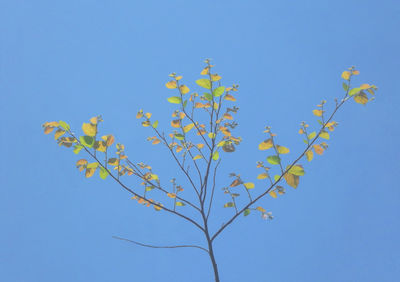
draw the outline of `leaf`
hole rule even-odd
[[[361,93],[355,96],[354,97],[355,102],[359,103],[360,104],[364,105],[368,102],[368,98],[366,94],[363,92],[361,92]]]
[[[183,103],[183,108],[186,108],[187,104],[187,100],[186,99]]]
[[[322,116],[323,112],[322,110],[314,110],[312,111],[314,115],[319,117]]]
[[[214,139],[216,135],[214,134],[216,133],[211,132],[207,134],[209,135],[207,136],[211,139]]]
[[[251,182],[246,182],[248,183],[243,183],[243,185],[244,185],[246,189],[253,189],[255,186],[255,184]]]
[[[86,165],[88,162],[86,159],[81,159],[77,161],[76,164],[77,167]]]
[[[219,159],[219,152],[217,151],[215,151],[212,156],[212,158],[215,162],[216,161]]]
[[[156,129],[158,127],[158,123],[159,123],[157,119],[152,125],[152,127]]]
[[[270,191],[269,194],[271,197],[276,198],[277,198],[277,195],[275,191]]]
[[[206,67],[202,70],[200,74],[203,75],[207,75],[209,72],[209,67],[208,66]]]
[[[353,96],[358,94],[361,90],[361,88],[354,88],[350,90],[348,94],[349,96]]]
[[[161,204],[157,205],[159,206],[153,205],[155,210],[158,211],[162,210]]]
[[[94,173],[96,170],[96,168],[87,168],[85,174],[86,178],[88,178],[92,177]]]
[[[115,158],[111,158],[108,160],[108,164],[109,164],[113,166],[117,166],[119,163],[119,159]]]
[[[106,136],[102,136],[102,138],[106,143],[105,145],[108,147],[112,145],[114,143],[115,139],[113,135],[104,135]]]
[[[186,205],[182,202],[177,201],[175,204],[175,206],[184,206]]]
[[[218,97],[222,95],[224,93],[225,89],[225,87],[224,86],[221,86],[217,87],[217,88],[213,90],[213,95],[214,97]]]
[[[94,143],[94,138],[90,136],[80,136],[80,141],[84,146],[89,148],[93,147]]]
[[[319,136],[320,137],[324,139],[329,140],[330,138],[330,136],[328,132],[324,131],[322,131]]]
[[[279,154],[287,154],[291,151],[289,149],[283,146],[277,145],[277,150]]]
[[[235,179],[230,185],[230,187],[235,187],[241,184],[241,181],[239,179]]]
[[[83,146],[81,145],[75,145],[74,148],[73,152],[76,154],[78,154],[83,148]]]
[[[152,115],[151,113],[145,113],[145,117],[148,119],[150,119]]]
[[[264,213],[265,212],[267,211],[263,208],[264,207],[259,206],[255,209],[257,210]]]
[[[314,132],[310,133],[308,136],[308,140],[310,140],[314,138],[315,138],[316,134],[315,130]]]
[[[209,79],[198,79],[200,80],[196,80],[196,84],[197,84],[202,87],[207,89],[211,89],[211,83]]]
[[[60,127],[62,127],[64,130],[69,131],[70,129],[70,128],[69,124],[65,122],[60,120],[58,123]]]
[[[275,175],[274,178],[275,183],[276,182],[280,179],[280,175]]]
[[[312,161],[313,157],[313,151],[312,150],[308,150],[305,154],[306,154],[306,157],[309,162]]]
[[[184,140],[184,135],[180,134],[176,134],[174,135],[177,140]]]
[[[225,204],[224,203],[224,208],[230,207],[234,207],[235,206],[233,202],[229,202]]]
[[[100,165],[99,164],[98,162],[92,162],[94,163],[87,164],[87,168],[96,168]]]
[[[314,145],[313,146],[315,153],[319,154],[317,155],[322,155],[324,151],[324,150],[320,145],[316,144]]]
[[[226,94],[224,98],[225,100],[232,101],[236,101],[236,98],[229,94]]]
[[[59,129],[55,132],[54,139],[56,140],[60,137],[65,134],[66,131],[62,130],[63,129]]]
[[[362,84],[360,87],[360,89],[365,90],[370,88],[372,87],[368,84]]]
[[[221,147],[225,145],[226,141],[224,140],[220,141],[217,145],[217,147]]]
[[[97,124],[99,120],[98,121],[98,117],[93,117],[90,119],[90,123],[94,124],[95,126]]]
[[[107,170],[103,167],[100,167],[100,169],[99,174],[101,179],[106,179],[109,174]]]
[[[141,110],[137,112],[136,117],[138,119],[142,118],[143,116],[143,111]]]
[[[44,134],[48,134],[52,132],[54,129],[54,127],[48,127],[50,126],[46,127],[45,126],[44,133]]]
[[[190,131],[194,126],[194,124],[192,123],[190,124],[189,124],[183,127],[184,134],[185,133],[186,133]]]
[[[299,176],[303,176],[305,173],[305,172],[302,166],[300,165],[296,165],[292,166],[288,172],[288,173]]]
[[[206,100],[211,101],[213,100],[213,96],[212,95],[208,93],[204,93],[204,98],[205,96]]]
[[[210,77],[211,75],[211,80],[214,81],[219,81],[222,77],[217,74],[211,74]]]
[[[272,139],[268,139],[264,141],[259,144],[259,150],[267,150],[273,147],[273,144]]]
[[[171,96],[173,97],[170,97],[166,100],[169,102],[175,104],[181,104],[181,100],[182,101],[180,97],[176,96]]]
[[[268,163],[273,164],[271,165],[275,165],[280,164],[280,160],[281,161],[279,157],[280,156],[274,155],[272,156],[268,156],[267,159]]]
[[[292,188],[297,188],[297,187],[299,183],[299,176],[288,173],[287,172],[284,176],[284,178],[289,186],[294,187]]]
[[[179,88],[181,93],[183,94],[187,94],[190,90],[186,85],[181,85]]]
[[[167,196],[171,198],[176,198],[176,194],[174,193],[167,193]]]
[[[251,212],[250,209],[245,209],[244,212],[244,216],[248,216],[250,213]]]
[[[173,89],[177,88],[177,84],[176,81],[172,80],[166,83],[166,87],[169,89]]]
[[[95,141],[93,148],[98,151],[103,152],[105,152],[107,148],[105,142],[100,140],[99,141]]]
[[[93,136],[92,137],[96,135],[97,131],[97,129],[96,125],[94,125],[90,123],[83,123],[82,128],[83,131],[85,135],[89,136]]]
[[[171,122],[171,126],[175,128],[180,128],[181,124],[181,123],[180,119],[175,119],[177,120],[172,120]]]
[[[223,118],[229,120],[233,120],[233,119],[232,115],[231,115],[227,113],[226,112],[223,116]]]
[[[344,71],[341,76],[343,79],[348,80],[349,80],[351,73],[348,71]]]
[[[348,91],[349,88],[348,83],[347,85],[344,81],[342,84],[344,90],[347,91]]]
[[[201,155],[197,155],[193,157],[193,161],[194,160],[202,159],[202,156]]]
[[[258,175],[257,178],[258,179],[264,179],[268,178],[268,173],[262,173]]]

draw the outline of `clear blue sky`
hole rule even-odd
[[[330,147],[325,155],[306,165],[306,174],[297,190],[289,189],[287,194],[277,199],[270,198],[262,203],[276,217],[271,221],[264,221],[257,215],[241,218],[214,242],[222,281],[236,282],[295,281],[397,281],[400,276],[400,238],[399,127],[400,5],[398,1],[84,1],[0,1],[0,101],[1,133],[0,144],[2,149],[0,203],[0,280],[20,282],[73,281],[160,281],[183,282],[212,281],[212,271],[208,256],[196,249],[156,250],[139,247],[110,238],[115,235],[153,244],[204,243],[202,236],[189,224],[164,212],[142,207],[110,179],[103,181],[97,177],[86,179],[75,169],[75,161],[80,158],[67,149],[58,147],[53,138],[42,133],[41,124],[46,121],[66,119],[76,131],[92,116],[103,114],[102,132],[114,134],[127,148],[127,154],[136,161],[144,161],[153,165],[165,183],[173,176],[180,178],[163,147],[153,147],[145,140],[150,134],[148,129],[141,127],[134,117],[139,108],[149,111],[160,121],[160,127],[168,130],[172,106],[164,100],[171,94],[164,85],[173,70],[183,75],[186,82],[192,89],[206,58],[212,58],[225,84],[239,83],[238,104],[240,108],[237,132],[244,140],[237,153],[224,157],[218,187],[228,185],[228,172],[241,173],[247,180],[254,180],[258,172],[254,163],[267,155],[257,149],[265,125],[271,125],[282,144],[292,148],[292,158],[304,146],[297,132],[300,120],[317,124],[311,111],[324,98],[332,105],[334,98],[342,95],[340,72],[353,64],[362,72],[356,83],[372,82],[380,87],[376,100],[366,106],[349,102],[336,118],[340,124],[329,142]],[[221,206],[226,197],[218,190],[219,207],[214,214],[214,229],[230,216]],[[255,191],[262,191],[263,185],[258,181]],[[135,188],[136,180],[126,179]]]

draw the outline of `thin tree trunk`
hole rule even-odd
[[[214,272],[215,282],[220,282],[219,276],[218,269],[214,254],[213,250],[212,241],[210,239],[208,234],[206,235],[207,237],[209,249],[209,254],[212,264]]]

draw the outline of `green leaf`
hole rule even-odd
[[[186,99],[183,103],[183,108],[186,108],[187,104],[187,100]]]
[[[235,206],[233,202],[229,202],[224,205],[225,209],[227,207],[234,207]]]
[[[244,212],[244,216],[248,216],[250,213],[250,209],[245,209]]]
[[[105,179],[106,179],[109,174],[107,170],[103,167],[100,167],[100,171],[99,172],[100,178]]]
[[[275,165],[280,164],[280,160],[281,161],[279,156],[275,155],[271,156],[268,156],[267,159],[268,163],[273,164],[271,165]]]
[[[310,133],[308,136],[308,140],[310,140],[314,138],[315,138],[316,134],[315,130],[314,132]]]
[[[58,123],[59,123],[60,127],[61,127],[65,130],[68,131],[70,130],[70,126],[69,124],[65,122],[60,120]]]
[[[347,84],[344,82],[342,84],[344,90],[347,91],[348,91],[348,87],[349,88]]]
[[[74,148],[73,152],[76,154],[78,154],[84,147],[81,145],[75,145]]]
[[[156,120],[152,125],[153,128],[157,128],[158,126],[158,120]]]
[[[178,206],[184,206],[186,205],[182,202],[176,202],[175,205]]]
[[[306,173],[305,172],[302,166],[300,165],[296,165],[292,166],[288,172],[291,174],[298,176],[302,176]]]
[[[215,97],[219,97],[220,96],[224,93],[225,89],[225,87],[223,86],[219,86],[221,87],[217,87],[213,92],[213,96]]]
[[[213,100],[213,96],[212,95],[208,93],[204,93],[205,98],[209,101],[212,101]]]
[[[209,79],[198,79],[200,80],[196,80],[196,83],[200,86],[207,89],[211,89],[211,83]]]
[[[175,138],[178,140],[184,140],[184,135],[180,134],[175,134]]]
[[[169,97],[168,100],[167,98],[168,102],[175,104],[181,104],[181,100],[182,101],[180,97],[176,96],[171,96],[173,97]]]
[[[275,175],[274,178],[275,183],[276,182],[280,179],[280,175]]]
[[[154,189],[156,187],[152,186],[146,186],[145,189],[145,191],[150,191]]]
[[[219,159],[219,152],[217,151],[215,151],[212,156],[212,158],[215,162],[216,161]]]
[[[361,91],[361,88],[354,88],[350,90],[348,94],[350,95],[348,96],[353,96],[357,94]]]
[[[80,136],[80,141],[84,146],[89,148],[93,147],[95,139],[93,138],[95,137],[87,136]]]
[[[89,169],[92,168],[96,169],[99,165],[99,163],[98,162],[94,162],[86,165],[88,166],[85,168]]]

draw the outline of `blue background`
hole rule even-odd
[[[245,139],[235,154],[224,154],[217,193],[217,204],[213,214],[213,231],[232,214],[232,210],[221,208],[227,197],[218,189],[230,183],[228,172],[240,173],[244,179],[258,183],[253,192],[262,191],[264,187],[255,177],[259,172],[255,167],[255,161],[265,159],[267,153],[258,151],[257,144],[264,139],[263,128],[268,123],[278,135],[279,142],[293,150],[286,163],[305,147],[298,134],[299,122],[305,120],[316,127],[316,119],[311,112],[323,98],[332,106],[334,98],[343,96],[340,73],[353,64],[362,72],[355,83],[373,83],[379,86],[376,100],[365,106],[350,102],[335,117],[340,124],[332,135],[329,151],[306,166],[306,174],[297,190],[290,188],[285,196],[263,200],[262,205],[276,217],[271,221],[263,221],[258,214],[240,218],[214,241],[222,281],[396,281],[400,275],[399,174],[399,94],[400,6],[398,1],[75,1],[4,1],[0,3],[0,109],[1,123],[0,256],[0,281],[213,281],[212,271],[208,256],[197,249],[157,250],[144,248],[110,238],[115,235],[153,244],[205,243],[202,235],[191,225],[169,214],[140,206],[111,179],[85,178],[75,167],[75,161],[80,158],[67,149],[58,147],[52,136],[43,135],[41,125],[44,121],[67,120],[78,133],[82,123],[99,114],[103,115],[102,134],[111,133],[126,146],[129,158],[151,164],[166,184],[171,177],[181,178],[164,148],[151,146],[145,139],[153,134],[133,118],[139,108],[151,112],[167,132],[173,106],[165,101],[172,94],[164,85],[173,70],[184,76],[184,82],[194,89],[205,58],[212,58],[225,85],[238,83],[239,126],[235,133]],[[137,181],[126,177],[125,182],[137,188]]]

